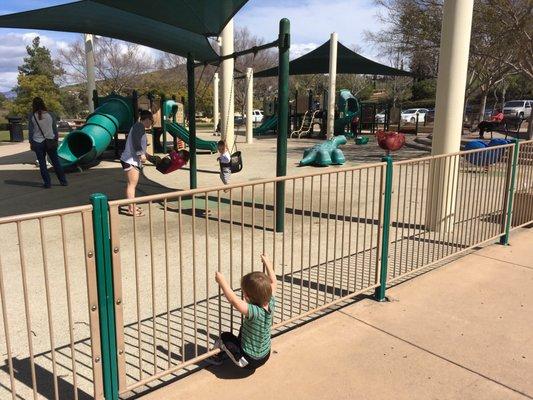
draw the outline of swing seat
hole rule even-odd
[[[236,151],[231,155],[230,160],[229,166],[232,173],[236,173],[241,171],[243,167],[242,155],[240,151]]]

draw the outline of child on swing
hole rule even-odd
[[[219,157],[217,159],[220,165],[220,177],[224,185],[228,185],[231,177],[231,170],[230,166],[231,156],[226,144],[225,140],[220,140],[217,145],[217,148],[219,153]]]
[[[261,255],[261,260],[267,274],[258,271],[249,273],[241,278],[241,286],[243,299],[232,290],[230,285],[220,272],[216,272],[215,278],[225,296],[233,307],[244,316],[238,337],[231,332],[223,332],[220,337],[215,343],[215,348],[220,348],[223,352],[206,360],[212,365],[222,365],[224,352],[239,367],[253,370],[265,364],[270,357],[271,345],[271,329],[275,307],[275,301],[274,294],[276,290],[277,281],[273,266],[266,255]]]

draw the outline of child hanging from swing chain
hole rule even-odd
[[[225,296],[233,307],[243,315],[243,321],[237,337],[231,332],[223,332],[215,343],[215,348],[219,348],[239,367],[253,370],[265,364],[270,357],[271,347],[271,329],[275,307],[275,295],[277,281],[273,266],[267,256],[261,254],[261,260],[267,274],[258,271],[252,272],[242,277],[241,284],[243,299],[236,294],[220,272],[216,272],[215,278]],[[212,365],[221,365],[223,361],[223,352],[206,360]]]
[[[231,170],[230,165],[231,159],[231,155],[224,140],[220,140],[217,145],[217,148],[219,153],[219,157],[217,159],[220,165],[220,177],[222,181],[225,185],[229,184],[229,181],[231,177]]]

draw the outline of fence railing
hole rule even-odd
[[[533,141],[477,150],[396,162],[389,158],[379,163],[232,185],[108,202],[103,195],[93,196],[91,206],[0,219],[0,286],[4,337],[0,339],[0,350],[7,354],[6,364],[0,371],[0,398],[114,398],[172,379],[218,351],[211,351],[212,342],[223,331],[237,331],[242,319],[226,302],[214,280],[215,270],[223,273],[238,292],[242,275],[263,268],[258,257],[263,252],[273,259],[279,283],[274,328],[279,331],[321,310],[373,289],[378,300],[384,299],[386,285],[416,271],[499,237],[505,244],[511,229],[533,223]],[[141,208],[144,216],[124,216],[127,207]],[[283,211],[277,208],[280,192],[284,197]],[[282,233],[276,224],[280,217],[284,220]],[[282,181],[286,190],[278,191]]]
[[[0,298],[2,305],[2,334],[0,338],[0,352],[7,355],[5,363],[0,371],[0,398],[27,399],[34,398],[103,399],[99,320],[93,239],[92,206],[83,206],[54,211],[0,218]]]
[[[223,187],[160,195],[136,199],[134,203],[124,200],[110,202],[112,245],[120,254],[113,264],[114,270],[120,265],[122,279],[115,281],[115,293],[121,293],[122,305],[117,311],[117,329],[122,330],[118,343],[124,341],[124,357],[119,357],[120,393],[130,391],[208,357],[213,341],[223,330],[238,330],[241,319],[222,296],[214,280],[215,271],[221,271],[238,290],[242,275],[262,268],[259,257],[263,252],[273,259],[280,284],[276,295],[278,304],[274,319],[275,327],[279,328],[328,305],[379,285],[379,248],[382,190],[385,163],[371,165],[295,177],[288,177]],[[285,182],[284,232],[276,233],[276,183]],[[132,206],[143,209],[145,217],[128,218],[121,215],[122,208]]]

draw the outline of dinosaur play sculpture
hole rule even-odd
[[[341,165],[345,163],[345,158],[342,151],[338,147],[347,143],[347,139],[344,135],[340,135],[307,149],[304,152],[303,157],[299,164],[301,166],[306,166],[311,165],[323,167],[333,165]]]

